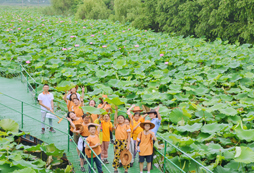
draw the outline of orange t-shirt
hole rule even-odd
[[[82,118],[78,118],[79,119],[75,121],[71,121],[76,125],[77,124],[82,124],[83,123],[83,119]],[[69,130],[73,131],[74,129],[71,125],[71,129]]]
[[[141,141],[139,146],[140,150],[140,151],[139,155],[141,156],[145,156],[152,155],[153,151],[153,138],[151,134],[149,134],[145,135],[144,132],[143,132],[139,133],[139,134],[137,138],[137,141]]]
[[[75,105],[73,101],[68,101],[67,103],[67,107],[69,112],[74,110],[72,110],[73,105],[74,107]]]
[[[83,115],[83,111],[81,107],[80,109],[81,105],[80,103],[77,107],[75,104],[72,108],[72,111],[74,111],[77,117],[82,117]]]
[[[98,135],[90,136],[92,135],[88,136],[88,138],[86,138],[86,140],[89,146],[91,147],[94,146],[99,143],[100,145],[100,140]],[[102,147],[98,146],[94,148],[93,149],[93,150],[96,154],[97,155],[101,154],[101,148]],[[91,158],[91,153],[92,151],[87,149],[90,147],[87,147],[85,148],[85,152],[88,158]],[[94,158],[96,157],[93,153],[93,158]]]
[[[116,129],[115,130],[115,139],[120,140],[127,140],[128,136],[128,133],[132,133],[131,132],[130,126],[129,126],[125,124],[121,125],[117,125]]]
[[[132,132],[133,140],[137,140],[138,134],[144,130],[139,126],[140,127],[137,127],[135,131]],[[144,122],[145,121],[143,117],[140,117],[138,121],[135,121],[133,118],[133,128],[135,128],[140,122]]]
[[[98,117],[98,115],[96,114],[91,114],[91,117],[93,121],[94,123],[95,121]]]
[[[110,131],[112,131],[112,122],[111,124],[110,120],[107,122],[103,120],[102,119],[101,123],[103,135],[103,141],[105,141],[109,142],[110,140]]]
[[[82,131],[81,136],[89,136],[90,134],[90,132],[88,130],[88,125],[87,125],[83,123],[82,125],[83,127],[83,133]]]

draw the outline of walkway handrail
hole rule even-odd
[[[203,165],[194,159],[189,155],[173,144],[161,136],[157,134],[156,136],[157,136],[162,139],[163,139],[165,144],[164,148],[166,148],[167,143],[174,147],[174,148],[182,153],[193,161],[197,164],[203,168],[207,171],[211,173],[213,173],[213,172]],[[165,154],[164,159],[166,156]]]
[[[22,108],[21,107],[22,111],[21,112],[16,110],[16,109],[10,107],[1,103],[0,104],[0,105],[4,106],[9,109],[21,114],[21,122],[22,120],[21,125],[23,129],[23,115],[24,115],[36,121],[44,124],[50,127],[50,125],[49,125],[44,122],[42,122],[30,116],[23,113],[23,103],[25,103],[31,106],[36,107],[32,105],[15,98],[12,97],[8,95],[1,93],[0,94],[1,95],[3,95],[10,98],[18,101],[21,102]],[[94,155],[98,158],[101,163],[109,173],[110,173],[110,171],[107,167],[101,160],[91,147],[89,145],[86,140],[85,141],[82,137],[82,139],[92,152],[91,153],[91,166],[90,164],[86,157],[84,156],[82,152],[80,152],[89,165],[93,172],[96,172],[93,167],[93,155]],[[63,130],[58,130],[60,129],[54,127],[54,129],[55,129],[69,136],[68,141],[68,152],[69,150],[69,139],[71,139],[74,141],[74,140],[68,133],[61,131]],[[73,143],[75,144],[77,148],[78,147],[75,142]],[[66,121],[68,120],[66,119],[65,119]],[[38,107],[37,109],[39,109]],[[50,111],[49,113],[51,113]]]

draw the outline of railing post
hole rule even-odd
[[[91,149],[91,168],[92,172],[94,172],[93,169],[94,168],[93,163],[93,151]]]
[[[27,93],[29,93],[28,84],[28,74],[26,74],[27,86]]]
[[[165,162],[166,158],[165,160],[166,154],[167,141],[165,139],[164,146],[164,153],[163,166],[163,173],[167,172],[166,171]]]
[[[69,135],[70,127],[70,122],[68,120],[68,132],[67,132]],[[70,139],[68,134],[68,140],[67,144],[68,142],[68,147],[67,151],[69,152],[69,145]]]
[[[21,127],[23,130],[23,102],[21,102]]]

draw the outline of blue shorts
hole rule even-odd
[[[148,155],[146,156],[139,156],[139,163],[143,163],[146,158],[146,162],[149,163],[153,160],[152,159],[153,155]]]

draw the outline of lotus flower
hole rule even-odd
[[[106,33],[103,34],[106,35]]]
[[[165,62],[165,64],[168,64],[170,62]]]
[[[62,50],[67,50],[67,48],[62,48]]]
[[[79,47],[79,44],[76,44],[75,47]]]
[[[93,44],[93,42],[90,42],[90,44]]]
[[[87,27],[82,27],[85,28]]]
[[[28,59],[26,62],[27,64],[31,63]]]
[[[69,36],[72,38],[77,37],[75,36]]]
[[[44,26],[44,24],[41,25]]]
[[[147,32],[147,30],[144,31]]]
[[[121,49],[120,47],[119,49]]]
[[[121,32],[126,32],[124,30]]]
[[[108,46],[104,45],[101,47],[105,48]]]
[[[135,47],[139,47],[139,45],[135,45]]]
[[[164,54],[160,54],[161,57],[165,55]]]
[[[30,28],[27,28],[27,30],[30,30]]]
[[[71,48],[68,48],[69,51]]]
[[[29,20],[28,22],[30,22]]]
[[[94,35],[90,35],[93,37],[94,37]]]

